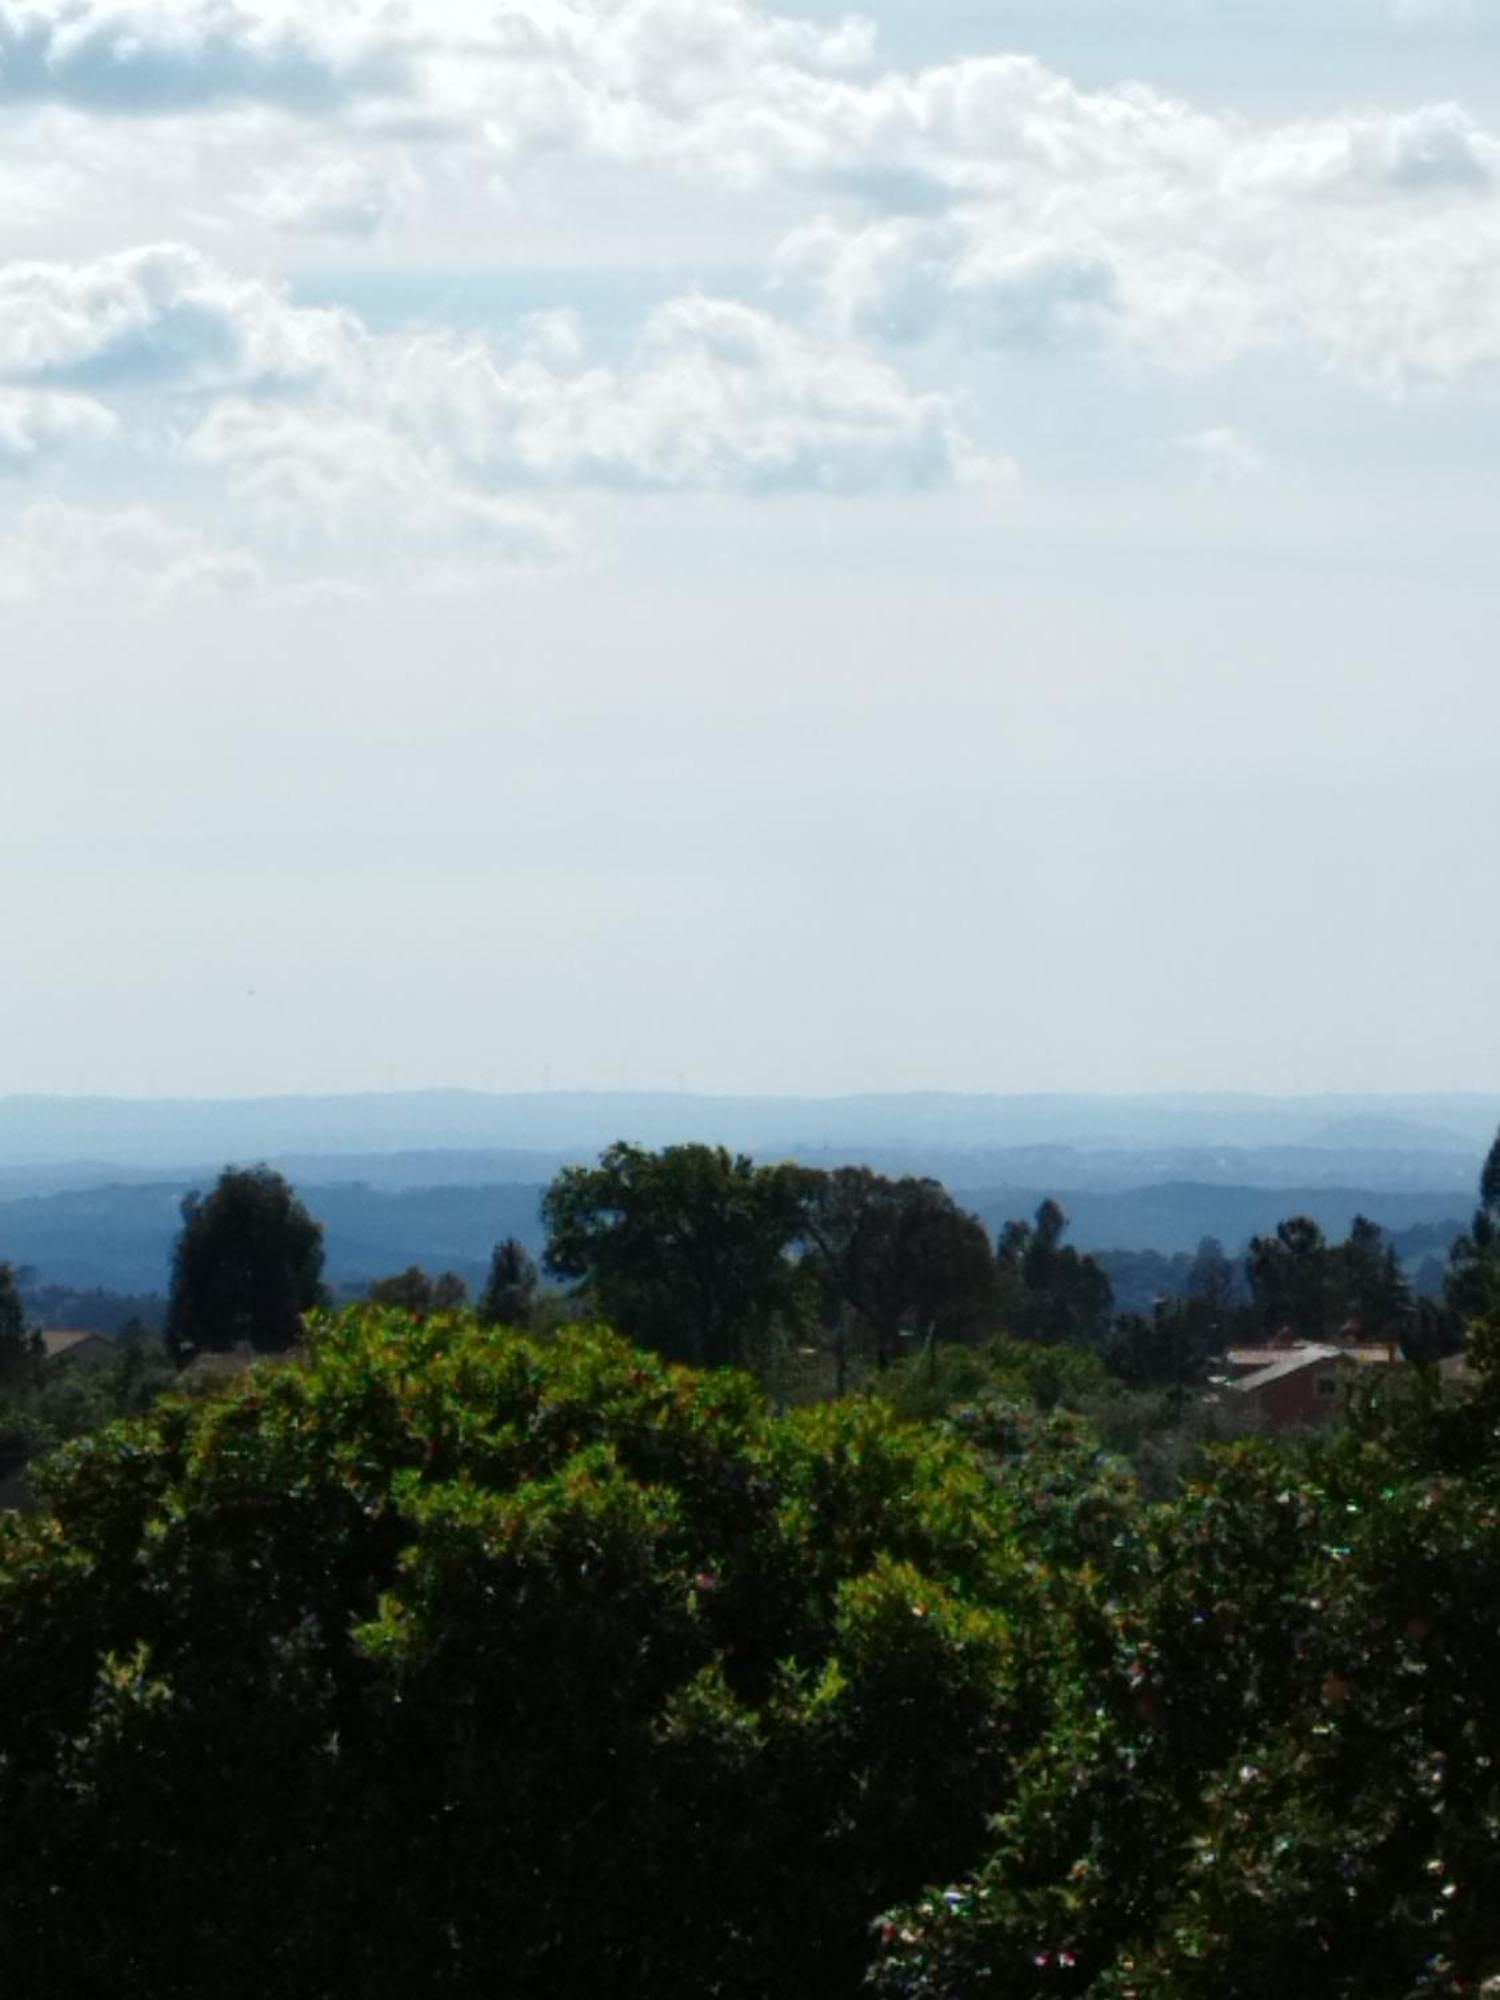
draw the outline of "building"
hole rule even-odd
[[[1346,1406],[1350,1389],[1363,1372],[1371,1368],[1400,1364],[1399,1351],[1390,1345],[1337,1346],[1285,1338],[1267,1347],[1229,1350],[1222,1372],[1212,1378],[1228,1408],[1238,1407],[1269,1432],[1278,1432],[1321,1427],[1339,1418]]]
[[[58,1364],[91,1368],[108,1365],[119,1357],[120,1348],[110,1337],[89,1329],[47,1328],[40,1333],[44,1360],[48,1365]]]

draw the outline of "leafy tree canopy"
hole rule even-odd
[[[541,1208],[549,1235],[544,1263],[554,1275],[586,1282],[604,1315],[629,1337],[672,1359],[709,1364],[742,1364],[763,1359],[779,1325],[796,1316],[794,1274],[786,1254],[802,1230],[806,1179],[800,1169],[783,1165],[762,1166],[722,1148],[688,1143],[655,1151],[621,1141],[606,1150],[597,1166],[566,1168],[546,1190]]]
[[[819,1277],[841,1343],[849,1340],[884,1370],[903,1352],[902,1338],[926,1346],[940,1339],[976,1338],[993,1325],[995,1266],[983,1224],[959,1208],[944,1188],[934,1180],[912,1177],[892,1179],[862,1166],[807,1174],[804,1230],[809,1263]]]
[[[535,1315],[539,1274],[535,1263],[518,1239],[511,1237],[494,1246],[487,1282],[479,1304],[479,1317],[484,1324],[525,1327],[530,1325]]]
[[[461,1307],[467,1300],[468,1286],[463,1276],[447,1270],[435,1277],[415,1263],[401,1272],[374,1280],[368,1288],[366,1296],[374,1303],[397,1307],[423,1317],[434,1312],[451,1312]]]
[[[1107,1275],[1094,1260],[1061,1241],[1069,1222],[1060,1204],[1050,1199],[1039,1205],[1033,1222],[1011,1221],[1002,1228],[997,1247],[999,1305],[1003,1324],[1018,1340],[1102,1345],[1108,1333],[1113,1296]]]
[[[980,1857],[987,1817],[1036,1731],[1046,1611],[1007,1496],[967,1443],[860,1401],[773,1417],[744,1375],[676,1370],[596,1329],[547,1340],[363,1306],[321,1327],[304,1357],[250,1374],[207,1403],[172,1398],[147,1418],[68,1446],[48,1474],[55,1518],[0,1527],[0,1958],[17,1993],[257,2000],[266,1993],[408,2000],[414,1992],[566,2000],[607,1993],[662,2000],[854,2000],[880,1907]]]
[[[208,1197],[193,1192],[182,1203],[182,1227],[175,1246],[165,1333],[170,1350],[179,1363],[202,1351],[225,1350],[244,1343],[261,1352],[284,1350],[298,1338],[304,1314],[322,1301],[323,1232],[283,1177],[264,1165],[246,1170],[227,1167]]]

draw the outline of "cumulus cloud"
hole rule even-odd
[[[120,433],[139,452],[142,475],[214,476],[227,514],[275,562],[301,568],[552,561],[571,552],[571,532],[550,497],[591,488],[618,493],[914,490],[1006,479],[1010,467],[971,445],[952,396],[913,390],[893,367],[853,341],[812,334],[740,302],[686,294],[650,314],[630,355],[606,366],[591,359],[577,318],[561,313],[529,315],[506,345],[441,329],[377,333],[352,313],[298,306],[273,284],[240,277],[183,245],[159,245],[81,263],[0,266],[0,463],[21,463],[63,445]]]
[[[90,509],[48,501],[30,506],[10,531],[0,531],[0,602],[97,590],[141,601],[156,601],[188,595],[220,596],[259,589],[265,580],[260,563],[248,551],[221,543],[198,529],[170,521],[148,508]]]
[[[382,161],[379,166],[348,156],[328,154],[298,161],[289,167],[261,170],[254,191],[243,199],[244,210],[274,228],[298,235],[317,235],[361,239],[375,236],[393,218],[412,191],[414,178],[404,164],[392,167]]]
[[[194,460],[226,474],[232,499],[241,504],[266,542],[293,565],[318,569],[379,566],[384,573],[418,574],[433,565],[554,562],[572,553],[572,537],[565,521],[540,509],[501,499],[464,479],[441,449],[423,447],[380,418],[332,408],[265,404],[237,398],[218,404],[190,441]]]
[[[113,413],[93,399],[82,396],[0,388],[0,472],[29,471],[40,462],[75,446],[99,443],[114,436],[120,427]]]
[[[216,390],[253,383],[288,386],[324,375],[343,355],[356,332],[350,316],[335,311],[289,310],[277,288],[257,280],[240,279],[188,247],[165,243],[78,263],[24,262],[0,266],[0,380],[83,384],[97,389],[155,383],[175,389]]]
[[[266,101],[314,111],[353,96],[407,88],[407,40],[382,27],[382,10],[341,0],[321,0],[317,6],[295,7],[269,0],[0,0],[0,100],[67,102],[107,114],[162,114],[233,101]]]
[[[388,406],[403,424],[448,437],[454,454],[488,481],[552,486],[592,485],[621,490],[861,491],[946,486],[1005,474],[968,444],[951,397],[913,392],[892,368],[850,343],[821,340],[740,302],[690,295],[669,302],[649,317],[632,358],[624,366],[590,366],[579,349],[538,353],[534,341],[509,365],[478,346],[458,351],[442,340],[413,346],[400,355],[387,380]]]
[[[951,188],[947,213],[826,215],[788,237],[780,259],[785,276],[813,288],[832,324],[847,333],[911,340],[946,331],[983,344],[1109,342],[1167,369],[1208,370],[1253,352],[1301,350],[1359,380],[1389,388],[1489,375],[1500,366],[1500,143],[1454,106],[1265,127],[1231,116],[1211,117],[1139,86],[1084,94],[1025,58],[962,64],[918,78],[899,118],[882,126],[887,142]]]
[[[353,0],[0,0],[0,98],[61,103],[119,128],[123,111],[241,119],[228,210],[293,234],[359,238],[460,183],[474,192],[473,229],[489,230],[498,214],[478,163],[515,187],[556,161],[672,171],[726,189],[766,183],[830,205],[828,216],[792,237],[783,268],[814,289],[829,323],[849,338],[916,339],[944,329],[987,344],[1110,343],[1167,368],[1208,369],[1247,353],[1287,349],[1381,386],[1460,381],[1500,364],[1500,140],[1455,104],[1268,123],[1204,109],[1137,83],[1087,91],[1027,55],[974,56],[913,71],[873,66],[873,31],[859,20],[809,22],[738,0],[433,0],[419,9]],[[202,354],[224,300],[184,301],[172,328]],[[115,362],[149,359],[123,327]]]
[[[633,356],[624,366],[590,366],[576,321],[560,315],[530,318],[513,353],[444,331],[376,335],[352,313],[299,307],[263,281],[241,279],[188,248],[166,244],[75,265],[29,264],[0,268],[0,381],[87,386],[96,394],[156,391],[208,407],[195,449],[218,463],[249,458],[257,423],[268,438],[311,437],[320,425],[347,437],[360,427],[465,471],[483,485],[859,490],[885,486],[933,486],[984,475],[983,461],[968,446],[951,397],[910,390],[895,370],[849,341],[813,336],[743,303],[688,295],[651,315]]]

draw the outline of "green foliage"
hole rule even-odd
[[[537,1311],[538,1270],[534,1262],[518,1239],[510,1236],[494,1247],[487,1282],[478,1307],[478,1317],[486,1324],[524,1328],[533,1324]]]
[[[786,1254],[802,1228],[805,1176],[793,1166],[758,1166],[746,1156],[694,1143],[655,1151],[621,1142],[607,1149],[596,1167],[565,1168],[543,1195],[542,1213],[550,1233],[544,1262],[553,1275],[585,1281],[605,1316],[629,1337],[672,1359],[703,1364],[764,1365],[778,1333],[797,1316],[795,1272]]]
[[[892,1179],[860,1166],[806,1175],[805,1229],[807,1266],[818,1277],[833,1335],[839,1393],[845,1388],[850,1356],[868,1357],[882,1371],[899,1358],[904,1342],[929,1346],[939,1340],[972,1339],[993,1328],[996,1271],[983,1224],[960,1209],[938,1182],[914,1177]]]
[[[953,1345],[938,1346],[904,1359],[879,1380],[879,1393],[903,1415],[920,1420],[941,1417],[956,1406],[996,1400],[1034,1405],[1044,1412],[1059,1404],[1074,1410],[1088,1409],[1111,1396],[1115,1388],[1105,1361],[1091,1349],[1001,1338],[982,1348]]]
[[[447,1270],[434,1277],[418,1264],[412,1264],[402,1272],[374,1280],[368,1287],[366,1296],[373,1304],[394,1307],[422,1318],[434,1312],[451,1312],[463,1306],[468,1296],[467,1282],[458,1274]]]
[[[587,1328],[544,1340],[363,1306],[321,1325],[305,1358],[254,1372],[207,1401],[176,1400],[66,1447],[46,1473],[55,1516],[0,1529],[0,1961],[18,1993],[53,1995],[409,1994],[831,1996],[856,1993],[878,1910],[980,1857],[986,1822],[1042,1726],[1042,1595],[1017,1539],[1013,1501],[970,1445],[868,1402],[818,1406],[778,1420],[743,1374],[692,1375]],[[88,1891],[57,1898],[87,1856]]]
[[[1026,1756],[984,1868],[890,1916],[876,1992],[925,2000],[1086,1993],[1101,2000],[1208,2000],[1314,1994],[1332,2000],[1400,2000],[1467,1992],[1500,1966],[1500,1699],[1491,1667],[1500,1628],[1500,1477],[1494,1456],[1500,1388],[1488,1375],[1471,1399],[1446,1400],[1433,1379],[1417,1373],[1376,1386],[1343,1435],[1290,1450],[1248,1443],[1221,1455],[1205,1479],[1171,1505],[1134,1513],[1106,1556],[1075,1572],[1078,1592],[1053,1688],[1054,1724]]]
[[[0,1261],[0,1396],[14,1396],[30,1388],[37,1378],[40,1362],[40,1342],[35,1330],[28,1321],[12,1264]]]
[[[1398,1254],[1378,1226],[1356,1215],[1346,1242],[1330,1246],[1316,1222],[1302,1215],[1283,1221],[1272,1236],[1253,1239],[1246,1263],[1260,1332],[1275,1335],[1287,1330],[1306,1340],[1323,1341],[1339,1337],[1347,1327],[1363,1340],[1401,1342],[1412,1322],[1414,1307]]]
[[[286,1181],[266,1166],[245,1170],[226,1168],[208,1197],[190,1193],[182,1204],[182,1228],[175,1245],[166,1328],[168,1347],[179,1365],[199,1352],[230,1349],[242,1343],[260,1352],[284,1351],[299,1337],[303,1315],[322,1301],[323,1233]]]
[[[998,1301],[1001,1322],[1014,1337],[1029,1341],[1100,1345],[1108,1335],[1113,1294],[1107,1276],[1096,1262],[1061,1240],[1068,1226],[1066,1214],[1055,1201],[1047,1200],[1038,1208],[1033,1223],[1009,1221],[1001,1231],[997,1245]]]

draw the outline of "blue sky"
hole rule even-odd
[[[0,877],[10,948],[0,1010],[0,1089],[200,1093],[432,1084],[674,1086],[711,1090],[1500,1088],[1500,932],[1490,919],[1500,692],[1491,657],[1500,361],[1500,11],[1491,0],[959,0],[774,14],[741,0],[521,0],[521,5],[0,0]]]

